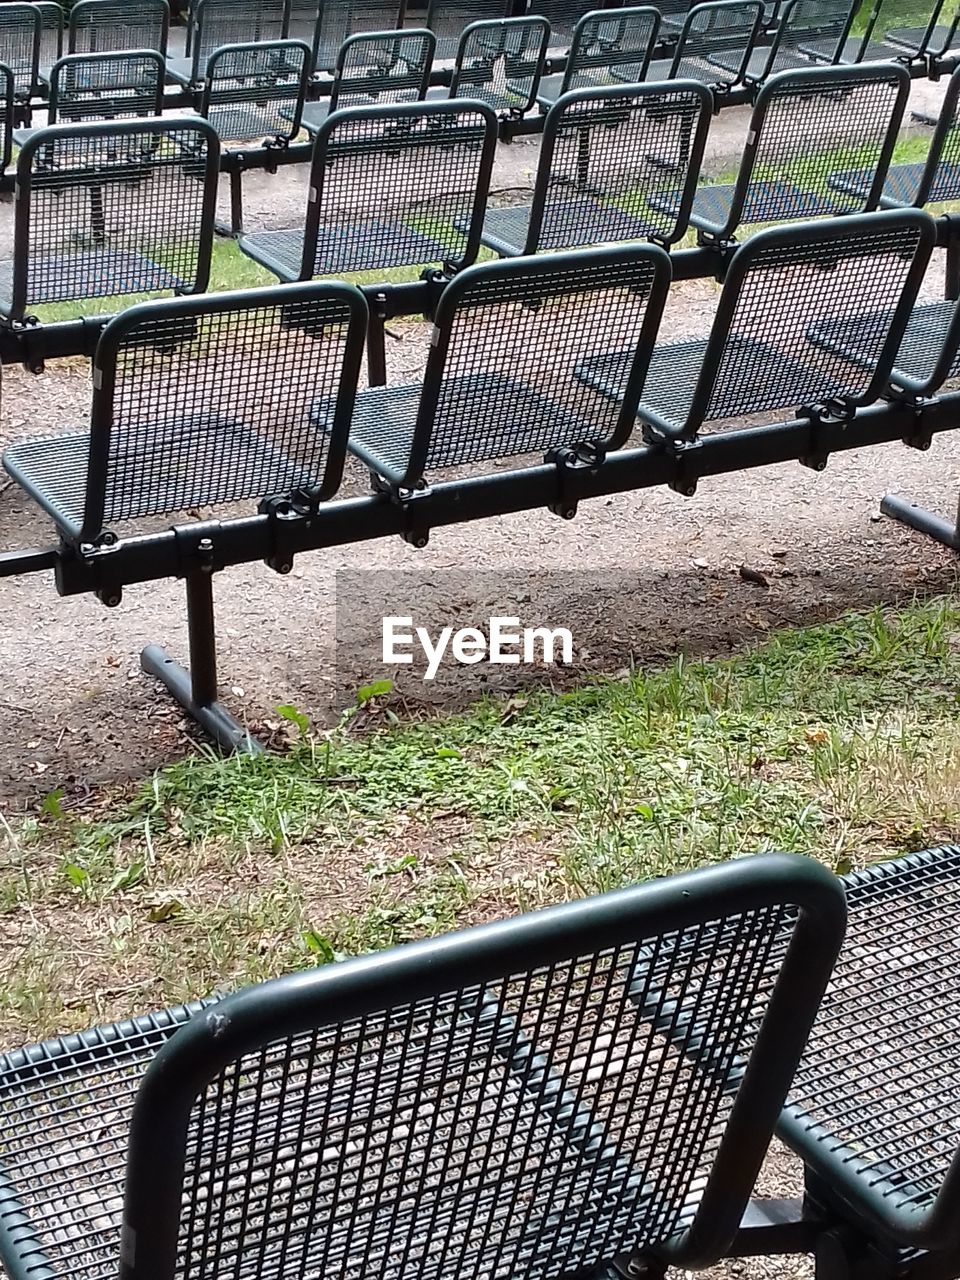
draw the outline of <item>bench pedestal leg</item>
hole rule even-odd
[[[212,573],[196,572],[186,578],[190,661],[190,669],[175,661],[160,645],[149,645],[141,652],[141,666],[144,672],[159,680],[175,700],[200,727],[225,750],[258,754],[264,749],[219,701],[218,690],[212,583]]]
[[[952,523],[947,520],[896,495],[886,495],[881,502],[881,511],[888,516],[901,522],[931,537],[952,550],[960,552],[960,509],[956,521]]]

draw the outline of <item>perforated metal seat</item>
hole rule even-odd
[[[219,164],[219,142],[207,122],[191,119],[159,119],[59,125],[37,131],[23,146],[17,161],[18,213],[8,275],[10,291],[0,298],[0,311],[10,319],[21,320],[35,305],[72,299],[83,300],[172,288],[183,292],[204,290],[208,279]]]
[[[768,854],[290,976],[213,1001],[150,1014],[0,1055],[0,1155],[5,1193],[19,1208],[0,1217],[0,1246],[12,1280],[27,1280],[41,1248],[51,1280],[108,1280],[157,1280],[211,1266],[243,1278],[260,1274],[267,1256],[279,1280],[292,1280],[310,1267],[329,1277],[368,1268],[394,1280],[475,1280],[500,1273],[538,1280],[587,1273],[615,1256],[641,1259],[656,1249],[684,1265],[703,1266],[717,1258],[736,1228],[841,941],[845,906],[838,882],[811,860]],[[677,1046],[661,1023],[665,1007],[696,1021],[698,1035]]]
[[[41,7],[26,3],[18,3],[9,1],[0,5],[0,65],[8,67],[13,76],[15,97],[20,100],[28,100],[39,87],[39,72],[42,26]]]
[[[706,87],[681,79],[670,85],[620,86],[594,90],[575,90],[559,99],[547,114],[532,203],[528,208],[489,209],[483,225],[482,241],[502,255],[530,254],[542,250],[627,239],[648,239],[669,245],[683,235],[704,148],[713,102]],[[647,194],[679,186],[683,194],[678,208],[663,214],[649,203]]]
[[[330,282],[179,299],[136,306],[106,324],[96,349],[90,432],[71,436],[36,439],[13,445],[3,455],[3,467],[73,541],[98,542],[106,528],[117,523],[209,505],[303,492],[326,497],[338,486],[367,318],[362,295],[351,287]],[[325,388],[332,404],[330,431],[320,434],[312,427],[308,413],[319,388]]]
[[[661,19],[659,10],[652,6],[639,6],[614,10],[595,10],[583,15],[576,24],[563,72],[541,78],[536,103],[546,112],[559,97],[572,90],[594,88],[617,82],[618,70],[626,68],[619,80],[632,83],[642,81],[658,38]]]
[[[288,0],[197,0],[190,8],[187,57],[167,57],[167,76],[177,83],[199,90],[204,85],[209,58],[224,46],[272,43],[286,40],[288,21]]]
[[[771,45],[753,50],[743,71],[746,82],[760,84],[776,73],[801,67],[811,60],[804,48],[813,47],[818,50],[818,59],[835,64],[848,38],[856,6],[855,0],[796,0],[788,0],[781,10]],[[732,72],[740,65],[740,54],[720,51],[709,55],[710,61]]]
[[[453,270],[475,258],[496,140],[496,117],[487,106],[454,100],[343,109],[330,116],[316,136],[309,186],[312,192],[303,229],[250,233],[239,238],[240,249],[285,280],[342,272],[437,264]]]
[[[934,395],[946,380],[957,377],[960,372],[960,309],[955,301],[946,300],[914,306],[890,374],[891,388],[914,396],[925,397]],[[876,331],[889,320],[888,313],[882,311],[847,317],[824,317],[811,330],[811,339],[829,351],[862,367],[869,361]]]
[[[267,141],[275,145],[285,145],[298,134],[310,74],[311,50],[305,42],[294,40],[223,45],[208,58],[199,113],[210,123],[224,144],[253,140]]]
[[[348,37],[359,33],[380,32],[398,28],[403,25],[403,6],[399,0],[323,0],[322,4],[313,6],[318,18],[314,27],[314,69],[333,73],[339,53]],[[429,21],[419,25],[430,26]]]
[[[47,125],[123,119],[135,119],[161,115],[163,110],[164,60],[158,51],[144,49],[112,53],[70,54],[56,62],[50,72],[47,117]],[[19,128],[14,131],[14,141],[21,147],[39,131],[34,128]]]
[[[727,421],[748,414],[783,409],[806,411],[826,406],[839,418],[876,399],[884,390],[934,243],[932,219],[918,211],[888,212],[772,229],[759,233],[738,249],[728,268],[710,337],[657,347],[637,415],[656,436],[694,438],[705,423]],[[854,317],[875,312],[884,313],[884,324],[873,326],[863,368],[826,352],[814,331],[825,318]],[[577,376],[601,393],[618,400],[628,398],[624,377],[633,353],[611,347],[578,367]]]
[[[640,389],[669,282],[669,260],[661,248],[641,246],[481,264],[459,274],[442,294],[423,384],[370,388],[359,393],[348,448],[388,482],[407,489],[420,483],[426,470],[507,458],[554,448],[584,446],[602,450],[618,446],[632,429],[632,414],[596,396],[573,377],[576,367],[610,342],[614,333],[635,354],[630,366],[633,387]],[[326,405],[317,403],[317,423],[325,425]]]
[[[703,184],[697,191],[689,222],[707,236],[726,241],[743,225],[819,216],[876,207],[909,93],[909,74],[903,66],[886,65],[810,68],[781,73],[766,82],[757,97],[736,181],[732,184]],[[829,178],[844,150],[850,152],[874,176],[866,192],[837,188]],[[679,201],[675,190],[649,196],[651,207],[668,213],[676,209]],[[809,142],[817,136],[830,136],[832,146],[826,154]]]
[[[464,29],[458,42],[455,62],[449,88],[431,90],[428,97],[440,96],[483,101],[498,113],[518,118],[531,109],[537,97],[546,59],[550,27],[544,17],[530,16],[473,22]]]
[[[362,32],[347,38],[338,52],[331,91],[327,98],[304,104],[300,123],[314,136],[332,112],[349,106],[387,104],[421,100],[426,94],[435,52],[436,41],[433,32],[426,28],[384,32]]]
[[[683,79],[695,80],[709,86],[717,93],[721,94],[742,80],[753,46],[762,28],[763,6],[760,0],[708,0],[691,8],[684,21],[670,59],[652,61],[646,68],[642,78],[649,81]],[[635,76],[641,68],[626,66],[617,67],[613,73],[615,79],[628,80]],[[714,57],[720,54],[729,54],[729,66],[721,65]]]
[[[960,199],[960,128],[958,124],[958,105],[960,101],[960,68],[952,74],[938,117],[930,121],[935,127],[924,162],[895,165],[888,170],[880,203],[885,207],[922,207],[926,204]],[[832,173],[828,180],[831,188],[860,197],[870,188],[871,175],[859,167]]]
[[[844,877],[849,908],[845,943],[779,1126],[781,1136],[825,1182],[839,1200],[876,1229],[882,1239],[909,1247],[948,1251],[960,1248],[960,1207],[956,1169],[960,1132],[960,1083],[956,1070],[960,1041],[960,934],[956,928],[960,897],[960,847],[947,846],[881,863]]]
[[[168,0],[76,0],[70,11],[68,34],[68,54],[94,54],[132,50],[152,50],[166,57],[170,16]]]

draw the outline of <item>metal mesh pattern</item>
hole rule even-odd
[[[9,67],[14,76],[15,94],[21,98],[30,98],[37,80],[41,26],[39,10],[26,3],[1,3],[0,8],[0,64]]]
[[[634,83],[642,80],[658,34],[660,23],[660,12],[650,5],[606,12],[600,11],[587,14],[577,23],[563,76],[550,78],[560,82],[552,97],[569,90],[594,87],[616,80]]]
[[[169,14],[167,0],[78,0],[71,11],[69,29],[69,52],[74,53],[90,53],[150,49],[165,55]]]
[[[742,919],[705,947],[694,929],[681,957],[670,953],[687,939],[666,937],[644,969],[654,1003],[676,999],[716,1036],[714,1071],[696,1071],[705,1051],[689,1042],[675,1046],[638,1013],[634,977],[642,949],[630,944],[403,1005],[271,1045],[237,1062],[205,1090],[195,1110],[179,1244],[185,1273],[193,1273],[208,1256],[213,1232],[222,1273],[342,1277],[371,1267],[389,1280],[526,1276],[534,1280],[571,1274],[619,1251],[649,1245],[682,1230],[690,1219],[731,1103],[723,1075],[746,1045],[738,1030],[743,1010],[770,1000],[770,949],[783,923],[779,912],[763,911]],[[714,981],[709,965],[724,969],[724,984]]]
[[[56,0],[31,0],[40,15],[39,67],[50,68],[63,55],[64,10]]]
[[[49,123],[60,123],[144,117],[161,115],[163,105],[164,63],[159,53],[139,52],[85,55],[79,54],[69,55],[54,65],[50,80]]]
[[[469,105],[426,103],[407,107],[370,107],[338,112],[318,136],[311,180],[311,193],[305,232],[260,232],[243,237],[240,244],[250,254],[281,275],[298,274],[306,261],[305,276],[418,265],[461,262],[468,242],[458,227],[469,228],[478,191],[485,189],[487,161],[494,141],[494,116]]]
[[[473,24],[464,32],[460,43],[450,96],[484,100],[495,110],[520,114],[532,105],[545,60],[549,28],[543,19],[534,16]]]
[[[774,234],[741,249],[736,255],[746,272],[728,275],[717,314],[721,317],[732,307],[722,349],[711,356],[712,369],[705,367],[706,339],[661,346],[653,358],[643,393],[640,416],[657,428],[693,435],[703,422],[720,421],[775,409],[827,406],[843,408],[866,397],[922,237],[920,226],[885,223],[881,226],[863,223],[859,232],[838,232],[828,239]],[[860,367],[826,349],[818,331],[827,321],[834,330],[848,322],[860,324],[865,316],[873,319],[862,335],[864,362]],[[625,353],[612,352],[583,366],[578,373],[590,384],[618,398],[623,396]],[[705,397],[698,412],[694,402],[698,388]]]
[[[206,269],[201,248],[213,235],[208,215],[217,162],[207,130],[176,119],[137,126],[59,126],[38,132],[19,156],[17,201],[28,201],[28,221],[20,226],[13,256],[22,263],[26,278],[25,305],[171,289],[191,290]]]
[[[208,60],[216,50],[226,45],[257,43],[283,40],[286,35],[288,0],[200,0],[196,8],[191,37],[191,54],[194,60],[195,78],[198,83],[203,81]]]
[[[104,1280],[116,1272],[129,1117],[137,1087],[150,1060],[165,1041],[199,1005],[167,1010],[0,1056],[0,1112],[3,1118],[0,1128],[0,1186],[9,1189],[12,1176],[21,1195],[20,1178],[30,1191],[30,1210],[43,1227],[44,1251],[62,1276],[75,1276],[79,1280]],[[0,1207],[0,1231],[9,1215]]]
[[[444,59],[455,58],[463,30],[476,21],[499,20],[510,16],[513,9],[512,0],[428,0],[426,26],[433,30],[437,38],[437,57]]]
[[[960,371],[960,357],[957,353],[960,329],[957,323],[957,303],[949,300],[917,306],[913,309],[897,354],[891,380],[895,385],[908,388],[918,394],[933,394],[946,379],[956,377]],[[811,336],[826,349],[858,365],[869,367],[871,344],[875,332],[891,319],[888,312],[879,312],[840,320],[828,319],[817,325]]]
[[[671,71],[671,78],[691,78],[714,84],[732,84],[741,79],[745,71],[747,59],[759,29],[763,11],[760,0],[712,0],[712,2],[698,5],[690,11],[683,28]],[[731,65],[726,67],[710,61],[711,54],[730,54]],[[738,64],[734,62],[738,52],[741,56]]]
[[[281,142],[290,140],[298,131],[310,60],[310,48],[300,41],[279,42],[228,46],[217,51],[208,61],[201,111],[225,142],[258,139]]]
[[[698,194],[698,207],[690,221],[713,235],[728,236],[741,224],[784,221],[824,214],[851,212],[864,208],[869,193],[838,189],[830,180],[845,160],[855,160],[860,170],[875,176],[898,126],[904,103],[904,73],[897,68],[878,65],[866,78],[861,69],[827,68],[821,70],[784,73],[766,85],[758,101],[751,128],[755,144],[744,155],[738,182],[746,182],[744,209],[737,215],[731,186],[705,187]],[[829,150],[810,145],[812,138],[830,138]],[[731,203],[716,204],[722,193]]]
[[[12,72],[0,63],[0,171],[5,170],[10,161],[12,153],[13,129],[15,113],[14,80]]]
[[[353,310],[349,302],[322,290],[310,298],[290,300],[273,291],[248,293],[227,310],[209,308],[184,317],[175,307],[165,316],[154,307],[124,338],[117,356],[103,521],[107,523],[219,503],[315,489],[322,483],[328,437],[311,425],[309,409],[320,388],[337,396]]]
[[[960,1131],[960,1079],[957,1074],[960,1016],[960,933],[956,927],[960,902],[960,848],[950,847],[911,855],[847,876],[848,926],[844,945],[791,1093],[790,1141],[817,1159],[817,1148],[839,1155],[852,1179],[862,1183],[862,1196],[877,1208],[929,1208],[957,1151]]]
[[[642,252],[600,262],[575,256],[534,272],[521,263],[476,269],[458,284],[454,314],[442,322],[448,343],[437,405],[431,417],[427,469],[539,452],[549,448],[611,441],[620,419],[617,407],[594,393],[573,376],[579,364],[614,344],[636,351],[656,273],[652,260]],[[417,408],[417,386],[366,390],[359,395],[352,438],[396,476],[406,471]]]
[[[355,105],[409,101],[422,98],[427,87],[435,49],[435,36],[425,28],[405,31],[364,33],[346,40],[339,53],[329,106],[330,110]]]
[[[764,907],[733,917],[591,952],[373,1012],[268,1044],[232,1063],[202,1091],[190,1118],[177,1273],[302,1278],[311,1275],[342,1277],[373,1266],[388,1280],[526,1276],[546,1280],[677,1235],[692,1219],[733,1103],[741,1064],[753,1047],[750,1014],[761,1015],[771,999],[784,937],[793,923],[790,908]],[[103,1280],[116,1273],[126,1141],[135,1091],[151,1059],[195,1007],[159,1013],[0,1056],[0,1161],[53,1275]]]
[[[549,111],[532,208],[489,209],[484,221],[483,241],[505,255],[625,240],[648,239],[670,244],[685,231],[678,192],[689,188],[695,179],[710,111],[709,95],[679,81],[675,88],[648,89],[633,95],[620,89],[581,91],[576,97],[559,100]],[[658,192],[670,197],[658,201]]]
[[[754,80],[762,80],[778,72],[806,65],[810,59],[801,50],[807,46],[816,46],[828,61],[833,62],[834,52],[838,52],[849,28],[851,13],[851,0],[791,0],[783,9],[770,49],[757,49],[751,54],[746,69],[747,77]],[[722,52],[710,55],[711,61],[730,70],[735,69],[740,55]]]
[[[400,0],[323,0],[316,29],[315,52],[317,69],[331,70],[335,67],[340,49],[346,39],[354,33],[365,31],[383,31],[400,27],[402,19]]]

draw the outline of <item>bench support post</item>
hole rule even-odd
[[[173,660],[161,646],[149,645],[141,652],[141,666],[144,672],[157,678],[177,702],[198,725],[226,751],[243,751],[257,755],[264,749],[219,701],[212,582],[212,571],[197,570],[187,575],[186,581],[190,663],[190,669]]]
[[[954,551],[960,552],[960,507],[956,520],[951,522],[896,495],[886,495],[881,502],[881,510],[884,514],[929,536]]]

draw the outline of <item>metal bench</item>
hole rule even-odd
[[[650,62],[644,75],[647,80],[692,79],[708,85],[722,104],[722,96],[745,78],[747,66],[762,28],[764,10],[761,0],[710,0],[691,8],[684,21],[671,58]],[[620,67],[613,73],[616,78],[626,79],[630,77],[631,68]],[[721,65],[714,57],[721,55],[727,57],[730,65]]]
[[[914,26],[892,28],[885,33],[887,40],[911,56],[917,58],[926,58],[934,67],[939,60],[955,52],[955,44],[960,13],[955,4],[946,0],[937,0],[926,24]],[[940,22],[945,15],[948,21]]]
[[[909,50],[888,40],[884,30],[888,9],[892,11],[899,7],[898,0],[874,0],[864,30],[859,34],[849,36],[839,50],[832,40],[801,45],[801,52],[811,57],[814,61],[852,65],[857,63],[894,60],[909,63],[921,61],[924,53],[922,45]]]
[[[309,506],[331,495],[338,486],[363,344],[367,310],[361,293],[349,285],[325,282],[166,300],[134,306],[105,325],[96,348],[89,430],[70,436],[31,440],[11,446],[2,456],[5,469],[55,523],[60,537],[74,547],[109,545],[117,540],[117,527],[158,515],[241,500],[294,499]],[[218,742],[231,749],[243,744],[246,734],[217,702],[211,574],[187,576],[193,677],[154,645],[144,650],[142,662]],[[334,401],[329,430],[320,433],[310,420],[313,400],[325,391]]]
[[[538,15],[471,23],[461,34],[449,88],[431,90],[427,96],[431,99],[444,96],[483,101],[501,115],[519,120],[536,102],[546,59],[550,29],[546,20]]]
[[[889,376],[890,394],[914,401],[935,396],[944,382],[960,374],[960,308],[955,300],[916,304],[912,311]],[[828,351],[861,367],[869,367],[871,351],[877,330],[889,321],[889,313],[880,310],[851,316],[823,317],[811,331],[811,339]]]
[[[185,57],[167,57],[167,74],[170,79],[186,87],[200,90],[205,83],[208,61],[217,50],[226,45],[283,41],[287,33],[289,0],[198,0],[191,8],[188,28],[189,52]]]
[[[956,928],[960,901],[960,848],[953,846],[908,855],[843,877],[849,906],[846,938],[778,1129],[784,1140],[801,1156],[808,1170],[807,1197],[839,1221],[832,1235],[833,1275],[954,1276],[960,1265],[960,1183],[957,1176],[960,1141],[960,1087],[957,1073],[960,1015],[960,934]]]
[[[68,53],[89,54],[145,49],[154,50],[166,58],[170,16],[168,0],[77,0],[70,12],[68,31]]]
[[[935,241],[935,223],[922,211],[908,210],[842,217],[831,221],[775,228],[761,232],[737,249],[728,268],[709,337],[659,345],[653,356],[638,414],[648,433],[657,439],[694,440],[704,425],[787,408],[824,425],[824,443],[832,420],[840,432],[856,408],[872,403],[883,393]],[[884,319],[871,329],[862,368],[826,351],[815,330],[824,320],[877,313]],[[612,350],[581,365],[577,375],[601,393],[622,400],[632,352]],[[805,461],[821,469],[830,450],[825,444]]]
[[[310,279],[314,276],[432,265],[452,272],[475,258],[496,141],[496,118],[488,106],[464,101],[440,101],[342,109],[329,117],[317,133],[309,182],[310,192],[303,228],[247,233],[238,240],[242,250],[282,280]]]
[[[805,66],[812,60],[810,48],[817,48],[819,59],[831,64],[836,62],[848,39],[858,0],[789,0],[782,8],[770,46],[753,49],[743,74],[747,84],[761,84],[778,72]],[[741,61],[739,52],[718,52],[710,55],[710,61],[730,72],[738,69]]]
[[[401,30],[361,32],[346,38],[338,52],[329,97],[304,104],[300,123],[313,137],[332,112],[348,106],[387,104],[422,100],[426,95],[436,48],[436,37],[427,27]]]
[[[758,94],[735,183],[700,183],[689,219],[704,239],[726,243],[741,226],[834,215],[877,207],[909,94],[910,80],[906,68],[889,63],[863,66],[808,68],[781,73],[766,82]],[[850,191],[830,181],[845,152],[855,157],[871,180],[864,191]],[[666,192],[649,196],[651,206],[668,213],[677,209],[681,192]],[[827,137],[832,141],[829,151],[810,144],[811,139]]]
[[[46,107],[48,125],[161,116],[163,109],[165,66],[164,59],[158,51],[143,49],[110,53],[70,54],[57,61],[49,71],[49,89]],[[14,141],[21,147],[39,131],[35,128],[19,128],[14,131]]]
[[[24,323],[35,305],[169,290],[184,292],[204,290],[208,277],[219,164],[219,141],[206,121],[172,118],[60,125],[36,131],[24,144],[17,160],[16,213],[12,260],[0,265],[0,312],[9,323]]]
[[[8,67],[14,78],[14,92],[18,103],[27,104],[38,89],[42,21],[40,7],[28,3],[6,2],[0,5],[0,63]]]
[[[532,204],[488,209],[483,225],[482,242],[502,255],[509,256],[603,242],[645,239],[668,245],[684,235],[703,153],[712,109],[712,95],[702,84],[680,80],[667,84],[576,90],[561,97],[547,112]],[[652,205],[656,191],[680,192],[676,207],[665,213]]]
[[[179,1273],[263,1274],[265,1258],[280,1277],[350,1275],[357,1269],[415,1280],[476,1280],[498,1274],[541,1280],[614,1274],[611,1264],[656,1277],[669,1264],[702,1268],[722,1254],[736,1229],[841,941],[845,903],[836,880],[810,860],[771,854],[673,877],[274,980],[227,996],[147,1014],[0,1055],[0,1249],[12,1280],[43,1274],[56,1280],[81,1272],[88,1279],[171,1280]],[[671,1032],[678,1019],[692,1028],[678,1044]]]
[[[339,51],[347,38],[360,32],[377,32],[402,27],[404,12],[403,0],[323,0],[315,27],[313,49],[315,71],[333,71]],[[430,25],[428,21],[417,26]]]
[[[957,115],[960,98],[960,68],[952,76],[947,88],[924,161],[891,165],[887,171],[880,200],[881,207],[922,207],[929,203],[949,201],[960,198],[960,132]],[[873,174],[857,168],[831,174],[828,181],[832,188],[861,198],[873,188]]]
[[[550,74],[541,79],[537,94],[537,102],[542,111],[547,111],[559,97],[573,90],[595,88],[619,82],[641,82],[644,78],[660,33],[661,15],[657,8],[645,5],[614,10],[594,10],[581,17],[574,30],[563,72]]]
[[[437,307],[426,371],[421,382],[365,388],[358,394],[348,447],[384,484],[397,491],[421,488],[425,472],[536,453],[579,455],[598,466],[608,450],[621,446],[633,429],[633,410],[599,397],[575,377],[576,369],[613,343],[632,352],[627,375],[627,400],[638,397],[671,278],[666,252],[654,246],[636,246],[479,264],[459,274],[445,289]],[[326,429],[331,409],[321,399],[314,412],[318,423]]]
[[[208,59],[198,113],[214,127],[223,145],[261,139],[263,146],[282,149],[297,135],[310,76],[311,52],[307,43],[296,40],[278,40],[270,42],[229,44],[221,46]]]

